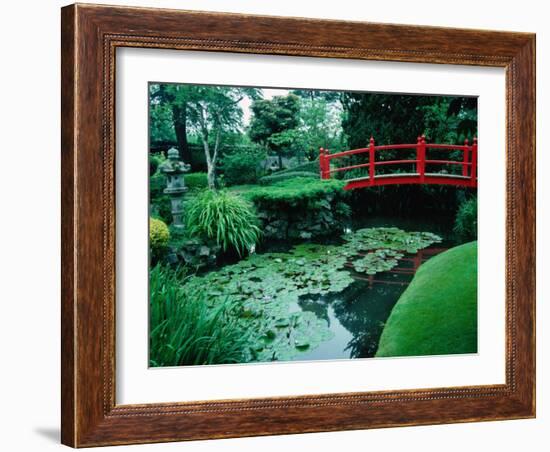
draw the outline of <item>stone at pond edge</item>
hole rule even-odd
[[[221,251],[221,247],[212,241],[207,241],[197,238],[188,238],[171,246],[172,252],[177,258],[178,262],[186,264],[193,268],[200,268],[213,266],[216,262],[217,256]]]

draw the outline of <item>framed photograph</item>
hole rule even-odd
[[[535,38],[534,34],[76,4],[62,8],[62,443],[80,447],[535,417]]]

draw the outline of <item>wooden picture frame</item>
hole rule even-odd
[[[62,443],[76,447],[328,431],[426,424],[528,418],[535,416],[535,38],[534,34],[321,20],[75,4],[62,8],[62,379]],[[501,67],[506,69],[506,384],[499,385],[353,393],[204,402],[180,402],[140,405],[116,405],[115,400],[115,133],[115,50],[119,47],[138,47],[211,51]]]

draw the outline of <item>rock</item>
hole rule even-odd
[[[169,264],[173,265],[177,264],[179,260],[177,254],[175,253],[170,253],[168,254],[167,254],[166,258]]]
[[[342,205],[348,206],[340,198],[334,195],[329,195],[325,198],[308,204],[289,205],[284,208],[280,206],[266,205],[257,206],[258,216],[261,222],[264,239],[283,240],[295,239],[310,240],[332,234],[340,234],[342,227],[342,222],[348,209],[342,209]],[[341,210],[344,215],[340,215]]]

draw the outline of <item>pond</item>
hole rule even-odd
[[[205,274],[189,279],[185,286],[190,290],[205,290],[212,303],[221,297],[232,300],[238,319],[254,336],[247,361],[275,361],[359,358],[373,357],[376,352],[381,333],[393,307],[412,279],[416,270],[426,260],[452,246],[452,221],[427,222],[422,220],[377,217],[356,219],[345,228],[341,237],[331,238],[324,242],[292,244],[269,242],[256,252],[236,263],[227,263]]]
[[[292,308],[298,311],[309,311],[327,321],[329,329],[333,333],[332,338],[319,344],[316,348],[300,355],[295,359],[304,360],[363,358],[373,357],[377,350],[380,337],[386,321],[399,298],[411,281],[416,271],[421,263],[455,245],[456,240],[452,231],[452,218],[444,218],[437,221],[427,221],[422,218],[376,216],[356,219],[349,225],[350,231],[368,227],[398,227],[406,231],[431,231],[442,237],[443,241],[420,250],[414,254],[405,254],[394,268],[388,271],[366,276],[350,269],[351,275],[355,282],[340,292],[317,296],[301,296]]]

